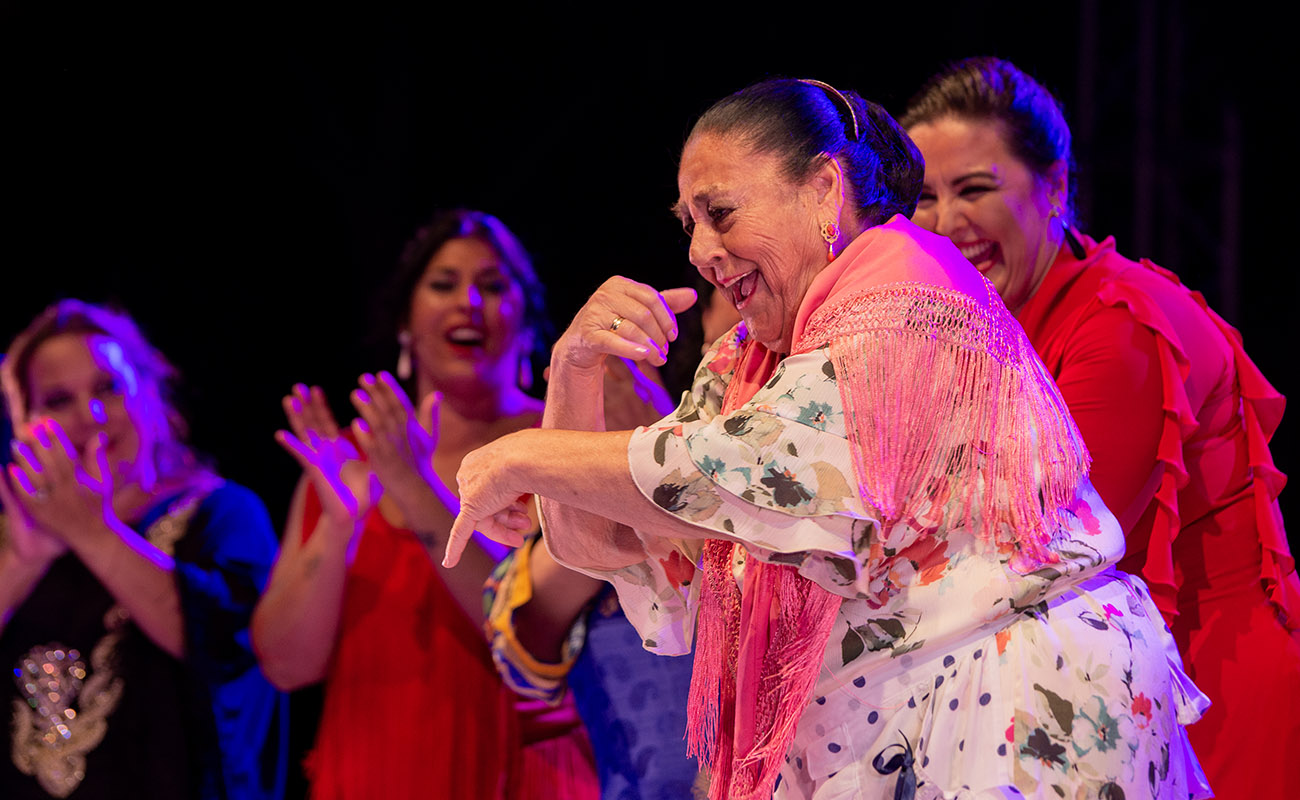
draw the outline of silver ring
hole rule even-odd
[[[34,501],[42,503],[46,502],[49,498],[49,493],[45,488],[35,490],[32,494],[32,497]]]
[[[616,332],[621,325],[625,320],[625,318],[621,316],[616,315],[609,327],[610,332]]]

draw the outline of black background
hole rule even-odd
[[[5,343],[47,303],[66,295],[127,307],[186,376],[182,402],[193,424],[193,439],[229,477],[255,488],[280,520],[297,470],[270,437],[282,421],[278,400],[293,380],[322,383],[340,407],[358,372],[392,365],[391,321],[375,321],[367,303],[411,232],[437,207],[469,206],[496,213],[523,238],[549,287],[552,315],[561,326],[602,279],[618,272],[663,288],[689,280],[684,237],[666,209],[675,199],[675,159],[693,118],[722,95],[769,75],[815,77],[856,90],[897,113],[922,80],[949,60],[976,54],[1004,55],[1034,74],[1062,99],[1075,132],[1084,230],[1098,237],[1114,234],[1121,252],[1172,267],[1241,330],[1252,355],[1281,392],[1295,396],[1296,279],[1280,245],[1287,225],[1274,200],[1294,179],[1287,165],[1286,109],[1279,25],[1262,18],[1144,0],[1132,4],[1086,2],[834,7],[792,3],[764,19],[752,7],[629,6],[514,12],[502,8],[336,11],[215,7],[129,10],[13,3],[0,7],[0,335]],[[1279,467],[1295,472],[1294,413],[1273,443]]]

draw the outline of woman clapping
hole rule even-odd
[[[313,798],[467,798],[526,797],[533,790],[578,798],[595,791],[595,779],[572,706],[519,718],[513,696],[499,680],[482,635],[482,587],[504,550],[485,540],[469,548],[470,568],[463,573],[439,569],[428,553],[443,549],[459,504],[454,476],[465,453],[540,421],[543,406],[521,388],[521,377],[542,337],[542,291],[524,249],[501,221],[480,211],[442,212],[410,242],[394,279],[396,333],[402,348],[397,374],[364,375],[350,398],[359,415],[342,436],[319,389],[298,386],[284,402],[291,428],[277,437],[304,467],[305,477],[291,509],[283,552],[254,620],[254,642],[269,677],[284,689],[325,681],[325,699],[316,745],[307,765]],[[409,400],[401,380],[408,379],[416,401]]]
[[[6,799],[48,797],[106,798],[277,798],[284,786],[283,698],[262,678],[248,643],[249,617],[275,557],[275,538],[262,501],[203,466],[184,442],[185,423],[167,400],[173,369],[126,315],[67,299],[47,309],[13,342],[2,370],[5,400],[15,426],[14,462],[0,479],[6,529],[0,539],[0,661],[9,677],[0,682],[4,714],[0,792]]]

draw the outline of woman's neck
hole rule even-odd
[[[507,433],[534,425],[541,415],[542,403],[516,387],[510,386],[503,389],[498,388],[491,391],[466,391],[464,387],[446,387],[438,411],[438,450],[446,452],[466,451],[487,443]]]
[[[1008,308],[1013,316],[1018,315],[1024,307],[1036,294],[1052,267],[1059,258],[1060,252],[1065,243],[1065,226],[1054,226],[1047,244],[1041,251],[1040,263],[1036,264],[1031,288],[1024,300],[1015,308]]]

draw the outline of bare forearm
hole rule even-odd
[[[556,562],[544,545],[539,542],[530,549],[529,571],[532,587],[532,595],[529,601],[514,611],[513,618],[516,638],[528,652],[541,661],[555,663],[560,662],[562,645],[577,617],[606,584],[604,582],[570,570]]]
[[[553,367],[542,428],[548,430],[601,432],[605,430],[603,386],[604,381],[603,369],[581,370],[561,362]],[[547,538],[552,548],[558,547],[562,558],[569,562],[592,566],[589,555],[585,557],[565,546],[581,537],[592,541],[603,540],[622,543],[623,549],[635,552],[635,535],[616,521],[573,505],[567,505],[547,495],[541,498],[542,512],[547,522],[547,529],[561,532],[557,541],[555,535]]]
[[[347,571],[348,531],[331,529],[329,521],[322,520],[307,541],[299,546],[286,546],[274,567],[266,590],[253,615],[251,629],[254,647],[267,678],[280,689],[292,690],[324,679],[337,637]],[[298,537],[300,528],[291,525],[289,535]]]
[[[184,624],[179,591],[176,581],[174,560],[120,521],[112,520],[69,540],[70,548],[104,586],[120,605],[130,613],[132,621],[160,648],[177,658],[184,656]]]
[[[0,633],[2,633],[15,612],[22,605],[48,569],[49,564],[35,564],[23,561],[9,548],[0,546]]]
[[[626,457],[630,432],[597,433],[570,431],[544,430],[519,432],[513,436],[527,437],[527,443],[519,448],[516,464],[520,489],[542,496],[547,525],[547,540],[557,560],[574,566],[603,570],[617,569],[643,560],[646,556],[633,528],[645,535],[676,539],[718,538],[718,533],[688,524],[655,505],[642,494],[633,481]],[[564,527],[551,517],[547,501],[595,515],[620,526],[593,539],[588,530]]]

